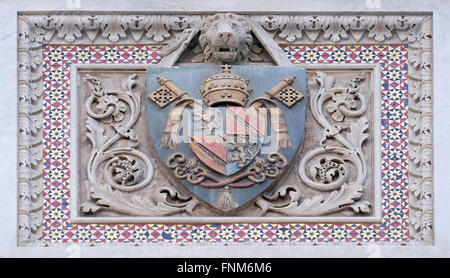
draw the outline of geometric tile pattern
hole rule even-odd
[[[141,242],[156,243],[237,242],[317,242],[398,242],[407,241],[409,237],[408,180],[408,117],[407,113],[408,83],[407,45],[341,45],[327,46],[299,45],[281,46],[291,61],[296,64],[337,63],[377,63],[381,65],[382,124],[382,210],[383,222],[379,224],[328,224],[324,223],[272,224],[268,223],[254,224],[239,223],[233,224],[203,224],[199,225],[165,224],[70,224],[70,217],[70,77],[70,67],[71,63],[112,64],[130,63],[143,64],[155,64],[159,62],[161,45],[87,45],[43,45],[43,162],[43,227],[42,242],[75,242],[91,244],[114,243],[133,244]]]
[[[73,225],[69,224],[70,198],[70,167],[69,163],[70,151],[70,67],[72,63],[95,64],[156,64],[160,61],[159,51],[162,45],[121,45],[117,46],[87,45],[70,46],[66,45],[43,45],[43,52],[43,141],[44,145],[43,156],[43,183],[44,187],[43,214],[43,240],[58,241],[84,241],[88,239],[109,238],[115,234],[111,232],[106,236],[104,231],[96,226],[86,225]]]

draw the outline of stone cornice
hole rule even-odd
[[[107,43],[139,42],[144,43],[163,43],[174,38],[177,34],[194,25],[210,14],[200,13],[168,14],[110,13],[67,12],[59,13],[20,15],[21,18],[28,18],[33,37],[30,39],[39,42],[90,43],[98,42]],[[339,15],[329,13],[299,14],[292,13],[285,15],[260,13],[254,14],[239,13],[257,22],[267,31],[272,33],[275,40],[281,43],[333,43],[357,43],[362,41],[385,42],[398,41],[411,43],[417,40],[418,30],[425,16],[412,13],[405,13],[401,15],[375,13]]]

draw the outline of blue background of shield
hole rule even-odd
[[[264,95],[264,93],[272,88],[284,78],[292,75],[297,76],[292,86],[303,94],[304,98],[290,108],[275,100],[281,110],[293,144],[292,148],[277,150],[290,161],[294,158],[301,141],[306,123],[306,106],[308,102],[306,92],[306,74],[305,69],[297,67],[264,66],[244,65],[235,65],[231,67],[231,72],[249,80],[249,85],[253,90],[247,106],[256,98]],[[161,67],[152,67],[147,69],[147,95],[161,86],[157,81],[157,76],[162,76],[168,78],[182,90],[187,92],[193,99],[202,99],[199,90],[202,85],[202,81],[207,79],[213,75],[221,72],[220,65],[200,65],[198,66],[180,66],[167,68]],[[164,165],[170,155],[176,152],[182,152],[187,159],[194,157],[188,143],[179,143],[177,149],[159,149],[159,143],[164,133],[166,122],[170,111],[176,101],[161,109],[146,97],[146,115],[152,144]],[[273,179],[267,178],[265,182],[246,188],[231,188],[232,196],[240,206],[252,200],[273,183],[279,180],[279,178]],[[222,188],[207,188],[197,185],[191,185],[185,180],[179,180],[181,184],[197,196],[212,206],[220,195]],[[259,156],[264,158],[271,151],[268,144],[264,143]],[[251,162],[247,167],[243,168],[242,172],[253,164]],[[283,171],[290,170],[287,166]],[[206,167],[199,162],[202,167]],[[215,173],[212,169],[210,173]]]

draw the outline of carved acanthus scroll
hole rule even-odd
[[[367,164],[362,148],[362,144],[368,137],[366,131],[368,128],[368,119],[364,116],[359,118],[356,122],[352,122],[347,126],[344,121],[345,117],[355,117],[360,116],[367,110],[367,103],[364,96],[359,91],[359,83],[363,81],[366,77],[362,76],[356,77],[351,80],[349,88],[333,88],[332,86],[334,81],[333,77],[321,72],[317,73],[317,80],[321,86],[318,93],[313,95],[311,99],[311,111],[315,118],[325,131],[323,139],[320,143],[322,146],[307,153],[302,159],[299,166],[299,174],[303,182],[307,185],[315,189],[323,191],[330,191],[340,188],[348,179],[348,170],[345,164],[346,161],[352,162],[357,167],[357,184],[362,184],[367,176]],[[324,145],[325,140],[332,138],[341,143],[344,147],[331,147]],[[327,110],[336,122],[334,125],[328,121],[323,110],[323,106],[328,100]],[[346,136],[341,133],[345,129],[351,130]]]
[[[138,145],[137,135],[133,128],[137,121],[140,114],[141,100],[141,93],[133,90],[136,84],[137,74],[132,74],[122,83],[123,90],[106,91],[102,82],[96,77],[86,74],[84,80],[88,82],[92,90],[92,94],[88,98],[85,104],[85,108],[87,115],[86,125],[88,138],[92,145],[92,150],[87,163],[87,174],[88,180],[84,182],[89,193],[90,201],[84,203],[80,206],[84,213],[94,213],[102,209],[107,209],[122,213],[136,216],[143,215],[153,215],[162,216],[187,211],[191,213],[197,202],[189,202],[191,198],[182,194],[175,189],[167,185],[157,185],[150,189],[150,197],[134,195],[127,198],[126,192],[135,192],[149,186],[154,174],[154,167],[148,156],[137,149]],[[113,131],[112,135],[105,134],[105,126],[110,126]],[[120,145],[115,143],[122,141]]]
[[[360,201],[368,173],[368,167],[365,155],[361,147],[368,136],[367,130],[369,126],[367,118],[363,115],[367,109],[367,102],[363,94],[359,93],[359,84],[366,79],[364,75],[358,76],[350,80],[350,86],[346,88],[334,88],[334,77],[318,71],[317,80],[320,86],[319,91],[311,93],[310,109],[315,119],[323,129],[323,137],[318,147],[306,153],[302,158],[298,167],[298,172],[301,179],[306,186],[321,192],[331,192],[327,195],[318,195],[308,199],[304,199],[300,189],[294,186],[286,185],[277,188],[271,193],[259,198],[256,203],[262,210],[261,215],[271,211],[293,216],[323,215],[343,210],[350,207],[357,213],[365,213],[370,211],[370,203],[366,201]],[[335,123],[330,123],[324,112],[324,106]],[[338,142],[341,146],[325,144],[328,139]],[[345,118],[359,117],[355,120],[350,122]],[[280,204],[281,202],[273,203],[279,199],[288,200]],[[352,176],[351,169],[356,169],[355,173]],[[345,134],[341,131],[350,130]]]

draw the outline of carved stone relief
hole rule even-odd
[[[178,62],[209,63],[237,63],[260,62],[272,62],[272,60],[268,55],[257,38],[252,33],[252,28],[245,17],[230,13],[224,14],[216,14],[205,18],[198,34],[180,58]],[[164,56],[174,49],[177,45],[169,45],[162,54]]]
[[[42,222],[42,79],[41,52],[43,43],[161,43],[170,42],[165,48],[169,50],[173,42],[184,49],[194,36],[198,34],[205,15],[132,15],[81,13],[70,12],[65,14],[19,14],[18,19],[18,169],[18,245],[40,245]],[[409,159],[410,233],[411,243],[433,243],[433,209],[432,100],[432,18],[429,14],[373,15],[350,15],[346,14],[312,15],[298,13],[294,15],[244,15],[252,29],[254,42],[265,43],[267,38],[273,39],[278,43],[326,44],[341,43],[408,43],[409,51]],[[371,121],[366,125],[363,118],[371,119],[371,105],[360,117],[346,113],[361,110],[361,99],[355,103],[341,95],[327,98],[328,106],[308,111],[309,125],[313,125],[314,134],[307,132],[301,156],[319,154],[316,160],[300,162],[285,180],[283,184],[264,195],[253,206],[241,211],[242,215],[262,215],[281,215],[287,213],[302,215],[302,210],[309,204],[321,209],[317,214],[328,212],[335,216],[352,215],[372,215],[375,195],[368,183],[372,180],[373,170],[369,167],[366,172],[362,161],[373,161]],[[111,123],[128,122],[139,138],[141,132],[139,119],[133,124],[128,117],[139,110],[136,105],[132,114],[128,101],[115,101],[114,97],[120,96],[126,99],[139,99],[135,93],[143,88],[137,71],[125,73],[116,78],[93,71],[85,73],[102,82],[105,90],[96,105],[103,103],[111,112],[109,123],[104,119],[86,116],[79,123],[79,130],[87,136],[80,145],[81,162],[88,163],[90,155],[100,157],[106,153],[126,148],[128,152],[108,164],[104,160],[91,169],[95,172],[102,168],[95,179],[105,179],[115,186],[109,191],[98,191],[79,183],[79,205],[84,204],[85,210],[96,217],[134,215],[134,208],[153,207],[173,201],[189,213],[186,203],[190,197],[172,187],[147,194],[161,176],[159,167],[145,145],[149,140],[135,140],[117,124],[115,128]],[[327,77],[334,77],[334,86],[324,82],[322,91],[316,80],[318,72],[308,71],[310,94],[315,87],[316,92],[327,91],[329,87],[349,89],[349,81],[360,75],[323,71]],[[339,157],[320,157],[320,150],[326,148],[335,150],[350,149],[345,158]],[[92,92],[87,82],[80,82],[79,91],[86,94],[78,100],[82,108]],[[104,143],[115,136],[121,139],[101,152],[95,151],[92,144]],[[120,82],[137,73],[135,89],[122,88]],[[369,101],[369,96],[365,94],[368,80],[368,75],[359,85],[359,91]],[[194,215],[208,215],[208,211],[200,204],[195,206]],[[149,180],[152,172],[148,159],[153,167],[153,177],[149,184],[139,184],[138,179]],[[132,166],[137,164],[147,165],[141,173]],[[87,175],[80,180],[88,181],[86,164],[79,173]],[[341,212],[335,209],[338,202],[343,205]],[[359,184],[362,180],[366,182],[361,193]],[[136,191],[120,190],[124,188],[135,188],[139,185]],[[142,106],[145,98],[142,93],[139,101]],[[300,189],[292,188],[291,184],[300,184]],[[355,120],[345,126],[348,118]],[[126,206],[120,206],[121,201],[126,200]],[[323,127],[332,125],[328,131]],[[145,196],[136,193],[145,191]],[[345,153],[336,151],[337,156]]]
[[[282,186],[277,187],[271,192],[259,198],[256,203],[262,209],[262,213],[274,212],[294,216],[306,216],[334,214],[344,216],[359,214],[365,215],[374,213],[373,205],[375,201],[375,181],[372,177],[379,166],[373,163],[374,154],[373,123],[373,102],[376,97],[371,85],[373,74],[369,71],[333,72],[312,70],[308,73],[310,100],[306,137],[304,142],[297,169],[298,176],[290,175]]]
[[[421,24],[421,20],[420,16],[406,15],[367,15],[363,16],[359,15],[348,16],[324,15],[310,15],[306,16],[296,15],[269,15],[265,16],[255,16],[255,19],[262,25],[265,30],[273,32],[275,39],[291,43],[296,42],[300,40],[306,43],[315,43],[325,39],[335,43],[344,41],[354,43],[365,43],[368,41],[387,42],[397,36],[402,41],[413,42],[417,40],[417,32]]]
[[[248,17],[231,13],[216,13],[216,14],[197,19],[190,24],[186,26],[181,35],[176,35],[174,39],[169,40],[167,45],[160,54],[163,58],[162,64],[173,63],[234,63],[238,64],[255,62],[258,63],[281,64],[290,64],[282,52],[277,55],[267,52],[266,47],[271,48],[269,52],[280,52],[271,37],[265,37],[267,34],[256,21]]]
[[[145,134],[139,131],[145,128],[142,111],[145,87],[145,74],[141,72],[107,72],[95,71],[93,72],[80,72],[80,95],[78,105],[81,112],[78,124],[79,133],[80,159],[80,170],[79,188],[80,208],[82,213],[86,215],[96,214],[102,216],[110,216],[112,212],[127,215],[139,216],[143,215],[162,216],[185,212],[190,213],[191,206],[195,206],[195,202],[188,202],[193,199],[168,185],[165,180],[156,175]]]
[[[74,221],[97,218],[106,223],[109,217],[125,217],[129,220],[136,216],[157,217],[173,217],[190,222],[189,216],[204,217],[216,217],[220,216],[207,205],[178,185],[170,172],[186,165],[172,163],[180,161],[181,154],[173,158],[165,170],[166,162],[158,159],[149,140],[143,108],[145,85],[143,71],[118,70],[108,71],[81,69],[78,73],[78,100],[79,118],[78,123],[80,176],[78,182],[77,216]],[[356,216],[373,218],[376,214],[375,186],[374,173],[378,167],[374,163],[373,120],[374,108],[373,69],[311,70],[307,73],[309,102],[307,106],[308,122],[302,148],[293,168],[283,181],[235,213],[226,221],[231,221],[233,217],[253,217],[258,220],[264,217],[277,217],[284,221],[289,221],[289,217],[307,217],[316,216],[347,217]],[[237,207],[231,203],[230,209]]]

